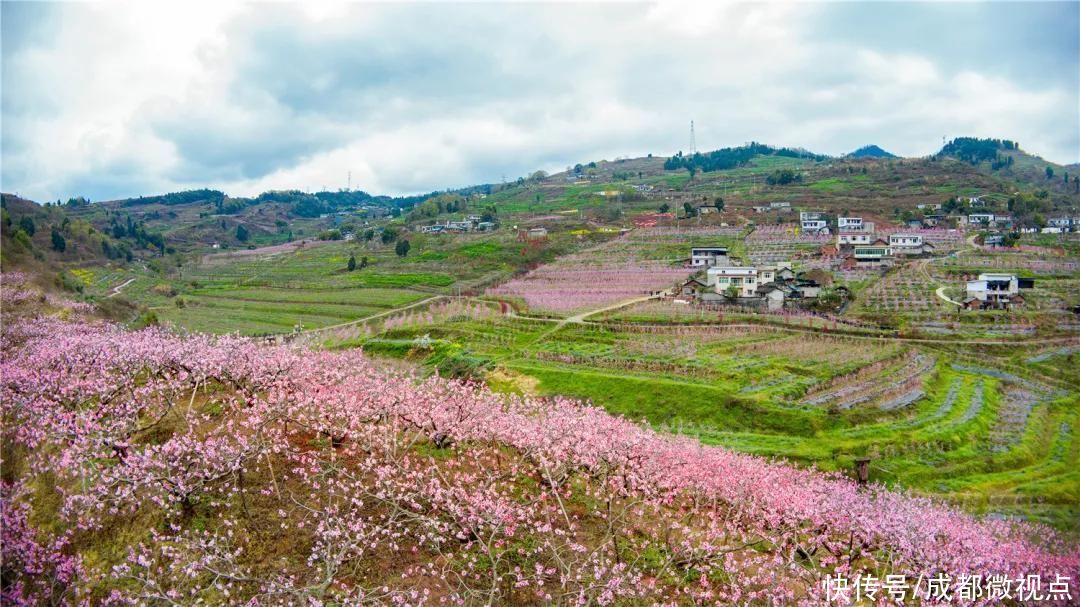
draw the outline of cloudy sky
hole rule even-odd
[[[343,189],[350,171],[355,189],[398,195],[514,178],[539,168],[555,171],[577,162],[653,153],[664,156],[689,147],[689,121],[695,120],[698,150],[759,141],[840,155],[870,142],[907,157],[931,154],[943,138],[966,135],[1011,138],[1033,153],[1063,164],[1080,161],[1080,3],[771,3],[439,4],[18,3],[2,3],[2,160],[0,189],[42,201],[82,194],[96,200],[211,186],[239,196],[271,189]]]

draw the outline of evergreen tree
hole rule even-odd
[[[242,224],[238,224],[235,235],[237,239],[242,242],[246,242],[249,238],[249,232]]]
[[[66,240],[60,231],[54,227],[51,233],[52,248],[59,252],[64,252],[66,249]]]
[[[28,216],[23,216],[19,221],[19,227],[25,231],[29,236],[33,236],[36,231],[36,227],[34,222],[32,218]]]
[[[348,271],[352,272],[356,269],[357,263],[354,255],[351,254],[348,260],[348,264],[347,265]]]

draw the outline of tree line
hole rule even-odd
[[[698,171],[707,172],[732,169],[743,166],[756,156],[775,156],[795,158],[805,158],[817,161],[827,160],[828,156],[812,153],[805,150],[789,148],[777,148],[767,145],[753,142],[744,146],[724,148],[705,153],[695,153],[691,155],[684,155],[681,151],[666,160],[664,164],[664,170],[676,170],[685,168],[693,174]]]

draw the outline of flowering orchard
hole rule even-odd
[[[570,256],[530,272],[524,276],[487,290],[486,295],[520,297],[531,309],[562,314],[598,308],[668,288],[689,274],[687,269],[660,262],[635,261],[607,262],[591,260],[587,257]]]
[[[576,401],[499,396],[475,385],[386,374],[355,350],[333,352],[264,345],[237,337],[175,336],[156,329],[128,333],[104,324],[38,319],[6,324],[2,337],[3,482],[0,486],[3,604],[486,605],[821,605],[826,576],[1039,575],[1046,579],[1080,575],[1080,552],[1045,528],[979,519],[942,505],[872,486],[861,489],[846,479],[668,437]]]

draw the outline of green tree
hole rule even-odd
[[[33,236],[36,231],[36,227],[34,222],[32,218],[28,216],[23,216],[19,221],[19,227],[26,232],[29,236]]]
[[[359,267],[362,269],[368,267],[369,263],[368,258],[367,256],[363,256],[361,259]]]
[[[249,239],[249,232],[242,224],[238,224],[236,230],[235,235],[238,241],[245,242]]]
[[[347,267],[348,271],[353,272],[356,268],[357,264],[355,256],[351,254],[348,260]]]
[[[722,212],[725,207],[725,202],[723,198],[718,196],[714,199],[715,206],[718,212]]]
[[[15,241],[21,244],[24,248],[28,249],[32,249],[32,242],[29,235],[25,231],[20,228],[16,230],[13,237]]]
[[[1046,177],[1048,180],[1053,178],[1054,174],[1054,169],[1050,166],[1046,166],[1045,171]]]
[[[52,248],[59,252],[64,252],[66,249],[66,240],[60,231],[55,226],[52,230],[51,235]]]
[[[689,202],[685,202],[683,206],[686,217],[693,217],[697,214],[694,208]]]
[[[670,205],[665,202],[661,204],[658,210],[661,213],[666,213],[670,211]]]
[[[405,257],[408,253],[411,247],[410,243],[407,239],[403,239],[398,241],[395,247],[395,253],[401,257]]]
[[[388,227],[383,230],[381,237],[382,244],[388,244],[393,241],[397,240],[398,236],[397,230],[393,228]]]

